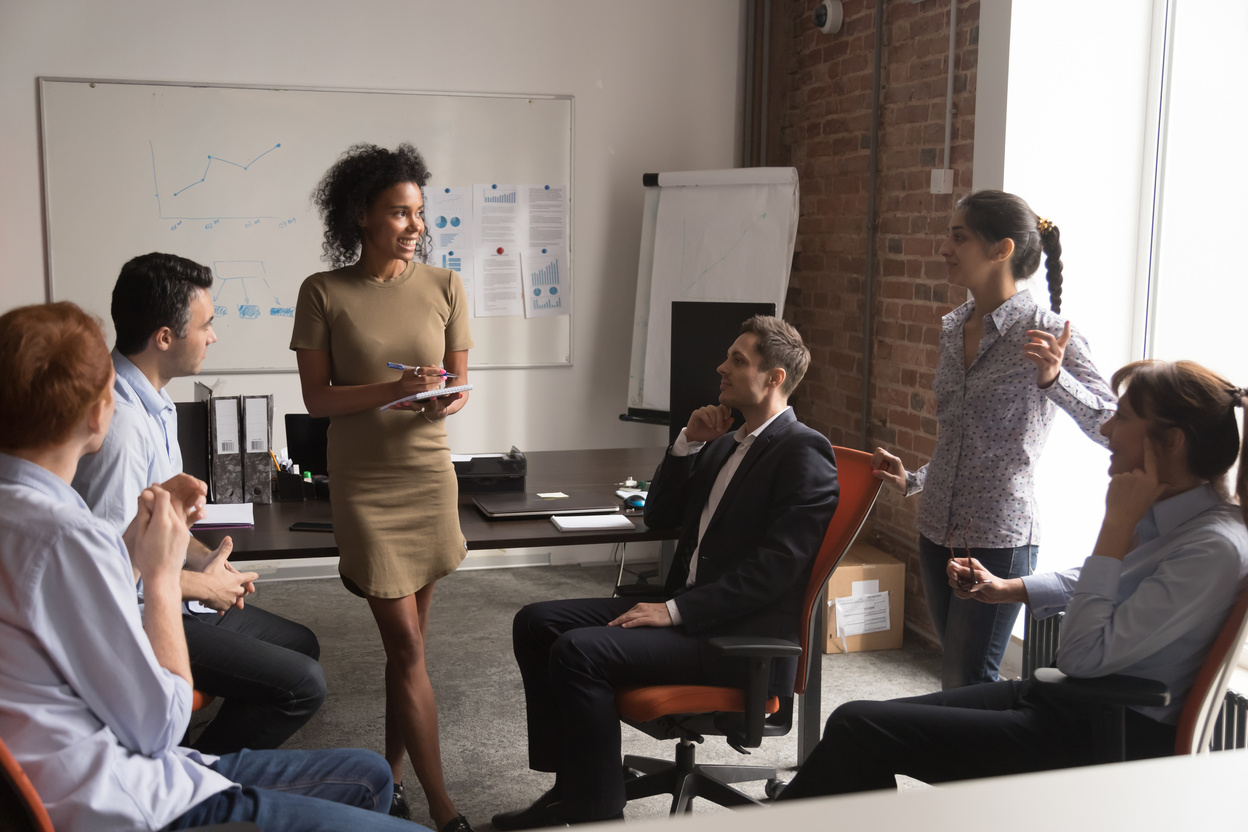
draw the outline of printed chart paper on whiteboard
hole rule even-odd
[[[795,168],[751,168],[661,175],[648,317],[642,401],[634,406],[667,411],[669,402],[671,302],[676,301],[719,301],[774,302],[782,315],[796,235],[798,212],[798,182]]]

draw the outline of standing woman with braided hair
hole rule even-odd
[[[1061,316],[1062,267],[1059,229],[1052,222],[1039,218],[1019,196],[989,189],[966,195],[956,205],[947,238],[940,248],[950,284],[967,289],[971,299],[942,318],[939,361],[934,382],[939,439],[930,463],[910,473],[898,457],[879,447],[872,458],[876,476],[904,494],[924,493],[916,521],[920,535],[920,570],[929,613],[944,650],[941,685],[946,689],[996,680],[1020,604],[986,605],[955,597],[945,576],[948,559],[973,557],[999,578],[1021,578],[1035,570],[1040,534],[1034,491],[1034,472],[1058,408],[1065,410],[1094,442],[1106,444],[1098,429],[1115,413],[1115,394],[1092,362],[1086,340]],[[1052,312],[1039,305],[1029,291],[1016,286],[1037,270],[1044,255]]]

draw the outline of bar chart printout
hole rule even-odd
[[[528,318],[570,314],[571,304],[570,284],[567,280],[567,258],[564,252],[555,252],[549,249],[525,251],[522,257],[524,282],[525,314]]]

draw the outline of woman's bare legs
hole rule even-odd
[[[385,756],[391,767],[396,782],[401,782],[403,751],[407,752],[426,797],[435,827],[440,829],[459,814],[446,791],[441,763],[436,704],[426,666],[425,635],[434,587],[432,583],[412,595],[397,599],[367,598],[379,630],[387,658],[385,673],[386,695],[386,727]]]

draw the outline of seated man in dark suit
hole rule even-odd
[[[493,816],[495,829],[509,830],[620,817],[625,802],[620,753],[620,728],[614,701],[615,686],[647,684],[741,685],[745,679],[744,660],[714,656],[706,641],[718,635],[749,635],[799,640],[801,599],[819,546],[837,504],[838,486],[832,448],[827,438],[797,421],[787,401],[809,364],[809,352],[794,328],[780,319],[758,316],[746,321],[718,371],[721,377],[720,404],[696,410],[653,477],[644,514],[650,527],[683,529],[665,589],[667,602],[638,603],[622,598],[554,601],[527,606],[516,615],[512,640],[526,691],[530,768],[557,773],[554,786],[530,807]],[[790,660],[773,668],[771,693],[790,696],[797,664]],[[745,416],[745,425],[729,435],[734,407]]]

